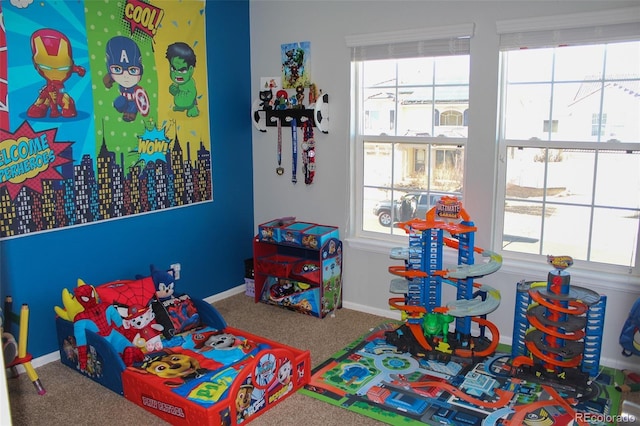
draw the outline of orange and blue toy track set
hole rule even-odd
[[[406,345],[416,352],[451,354],[464,357],[487,356],[495,352],[499,339],[499,329],[485,317],[499,307],[501,297],[499,291],[487,285],[478,283],[476,279],[497,271],[502,266],[502,256],[475,246],[475,233],[477,229],[458,198],[444,196],[426,214],[424,219],[415,218],[397,225],[409,235],[409,246],[391,249],[391,258],[405,261],[403,265],[389,266],[389,273],[399,277],[391,281],[390,292],[404,295],[389,299],[390,308],[400,310],[412,337],[408,339],[414,342]],[[443,305],[441,301],[442,284],[453,286],[457,290],[456,299]],[[457,267],[443,267],[444,247],[457,251]],[[471,334],[472,323],[476,323],[480,329],[478,337]],[[475,263],[475,254],[488,258],[487,262]],[[447,325],[454,321],[455,331],[449,334]],[[490,331],[491,339],[484,334],[486,330]]]

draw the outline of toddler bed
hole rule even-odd
[[[92,330],[85,330],[86,342],[63,311],[57,310],[56,324],[61,362],[174,425],[201,424],[229,425],[240,424],[258,416],[308,383],[310,376],[310,352],[290,347],[229,326],[215,308],[204,301],[183,296],[170,299],[171,304],[182,306],[182,319],[188,319],[189,326],[183,330],[170,324],[162,330],[161,345],[141,346],[143,357],[134,359],[127,367],[119,351],[102,336]],[[96,289],[105,302],[123,309],[122,299],[106,301],[112,296],[99,285]],[[87,344],[87,364],[81,369],[78,357],[78,341]],[[162,318],[163,305],[153,293],[149,301],[158,319]],[[118,282],[118,286],[135,287],[140,284],[138,279],[130,282]],[[146,298],[147,293],[138,291],[139,295],[133,298]],[[149,281],[141,285],[148,288]]]

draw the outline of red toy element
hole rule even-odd
[[[125,280],[115,281],[98,286],[96,289],[101,300],[114,305],[122,318],[131,318],[140,314],[147,309],[149,305],[153,300],[155,293],[154,283],[152,277],[146,277],[136,280]]]
[[[122,319],[118,312],[114,306],[106,303],[100,303],[94,287],[80,282],[80,285],[74,289],[74,294],[77,301],[83,306],[84,310],[76,315],[74,319],[74,333],[77,342],[78,354],[80,369],[84,371],[87,365],[87,355],[86,330],[92,331],[103,337],[112,344],[127,366],[143,359],[144,355],[140,349],[134,346],[119,332],[114,328],[122,326]]]
[[[636,384],[640,384],[640,374],[634,372],[629,370],[622,370],[622,371],[626,378],[630,383]]]
[[[27,352],[28,323],[29,319],[29,308],[27,304],[22,304],[19,320],[19,341],[17,344],[17,355],[11,360],[6,359],[5,362],[7,363],[5,367],[12,370],[18,376],[17,366],[22,365],[37,391],[38,395],[44,395],[46,392],[36,372],[31,363],[32,355]],[[9,330],[11,326],[12,306],[12,298],[8,295],[5,300],[5,311],[7,316],[6,329]],[[4,343],[4,335],[6,334],[12,338],[9,333],[3,333],[3,345]],[[12,342],[15,344],[15,340]]]
[[[161,337],[164,327],[155,321],[155,315],[150,305],[145,308],[140,310],[123,320],[123,325],[125,329],[125,336],[138,347],[145,351],[149,352],[162,349],[163,348]]]
[[[338,227],[306,222],[295,221],[295,217],[283,217],[260,225],[258,233],[254,241],[253,263],[254,269],[254,298],[256,302],[260,301],[324,319],[327,314],[335,315],[336,310],[342,306],[342,243],[339,239],[339,231]]]
[[[114,306],[122,318],[122,333],[137,347],[144,351],[150,352],[162,349],[161,333],[165,327],[157,323],[154,312],[151,308],[156,293],[152,277],[146,277],[135,280],[126,280],[116,281],[101,285],[96,289],[101,300]]]
[[[313,126],[308,121],[304,121],[303,126],[303,142],[301,146],[303,151],[302,155],[303,159],[303,173],[305,177],[305,184],[309,185],[313,183],[316,168],[315,163],[315,142],[313,130]]]
[[[278,110],[286,109],[288,108],[288,104],[289,102],[288,97],[288,93],[284,90],[280,90],[276,92],[275,109],[280,109]]]
[[[61,116],[66,118],[75,117],[77,113],[74,101],[64,88],[64,82],[69,79],[72,74],[77,73],[81,78],[85,73],[85,69],[74,64],[71,45],[67,36],[53,29],[40,29],[32,34],[31,39],[32,61],[39,75],[45,79],[46,84],[41,90],[35,102],[27,111],[28,116],[34,118],[41,118],[46,117],[48,111],[51,118],[55,118]]]
[[[616,390],[623,392],[633,392],[640,391],[640,374],[634,372],[629,370],[621,370],[625,376],[626,384],[624,383],[616,386]]]
[[[156,318],[151,306],[154,301],[155,291],[152,277],[145,277],[135,280],[127,280],[115,281],[98,286],[97,291],[103,301],[113,305],[123,319],[121,333],[126,337],[136,346],[144,351],[150,352],[162,349],[161,331],[165,328],[156,322]]]

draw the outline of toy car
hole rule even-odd
[[[392,215],[391,208],[392,204],[391,200],[384,200],[377,202],[373,209],[373,214],[377,216],[379,223],[383,226],[387,227],[391,226],[393,222],[405,221],[414,218],[424,218],[428,210],[435,206],[439,199],[443,196],[447,195],[461,197],[455,194],[420,192],[409,192],[401,197],[400,199],[393,202],[393,206],[394,210]]]

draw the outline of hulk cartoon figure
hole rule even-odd
[[[174,98],[174,111],[186,111],[187,117],[196,117],[200,114],[197,105],[197,92],[195,80],[192,79],[196,62],[196,56],[192,48],[187,44],[183,42],[176,42],[168,46],[166,54],[170,67],[170,77],[173,83],[169,86],[169,92]]]

